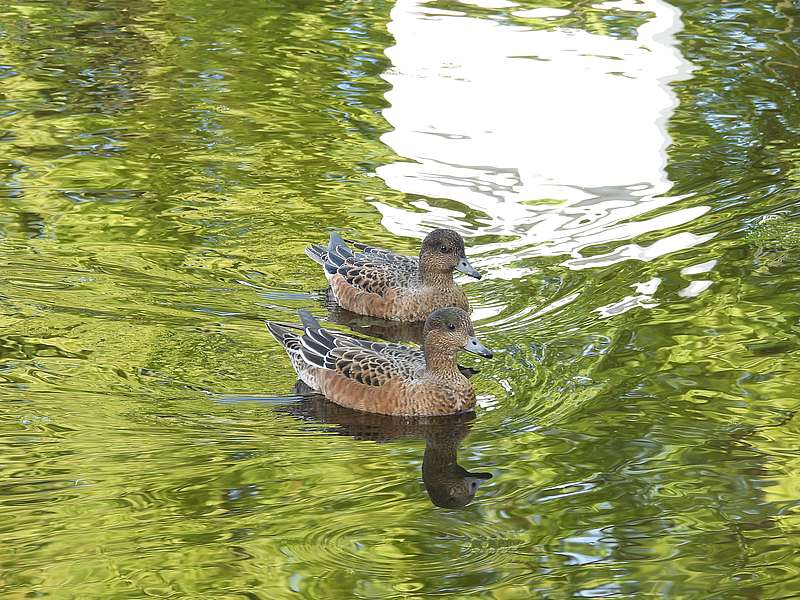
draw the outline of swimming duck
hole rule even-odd
[[[344,308],[358,314],[399,321],[423,321],[435,309],[453,305],[468,311],[469,307],[465,294],[453,279],[453,271],[457,270],[478,279],[482,277],[466,258],[463,238],[456,232],[446,229],[438,229],[429,233],[423,241],[418,257],[399,255],[387,250],[350,241],[357,252],[353,251],[336,232],[331,233],[328,248],[315,244],[306,249],[306,254],[316,262],[323,266],[336,302]]]
[[[459,369],[455,359],[457,353],[464,350],[489,358],[493,354],[478,341],[468,315],[462,308],[450,307],[434,311],[425,321],[423,349],[411,348],[398,344],[374,342],[323,328],[307,311],[299,311],[302,327],[267,321],[266,325],[275,339],[284,346],[295,370],[302,381],[335,403],[353,409],[382,414],[416,416],[432,416],[460,413],[474,408],[476,400],[472,385]]]

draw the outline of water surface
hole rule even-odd
[[[793,2],[538,2],[495,0],[295,2],[160,0],[9,1],[0,6],[0,519],[3,598],[485,598],[490,599],[598,597],[780,599],[800,595],[800,465],[798,408],[800,121],[800,13]],[[358,417],[316,400],[297,400],[288,361],[264,331],[263,319],[290,320],[300,307],[324,318],[323,276],[302,250],[335,226],[365,241],[412,253],[427,230],[441,224],[460,230],[484,281],[464,281],[481,339],[499,352],[493,361],[478,361],[479,414],[437,425]]]

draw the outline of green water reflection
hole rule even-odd
[[[569,262],[615,253],[623,241],[601,238],[571,256],[520,245],[509,252],[490,246],[513,242],[516,233],[483,227],[494,216],[455,201],[402,192],[374,174],[384,166],[411,161],[380,140],[392,127],[381,112],[391,104],[390,15],[408,2],[294,2],[163,0],[10,1],[0,7],[0,527],[0,592],[4,598],[493,598],[641,597],[779,599],[800,595],[800,466],[797,377],[800,326],[797,201],[800,190],[800,12],[791,1],[672,2],[682,11],[677,50],[692,67],[691,77],[670,84],[678,102],[668,121],[669,207],[653,208],[643,219],[704,206],[691,220],[633,232],[623,243],[649,247],[666,235],[689,233],[706,240],[653,257],[578,268]],[[263,319],[289,320],[299,307],[324,317],[323,276],[302,250],[330,227],[350,227],[365,241],[413,253],[416,241],[391,233],[375,203],[418,215],[432,207],[456,214],[490,271],[507,273],[466,285],[482,340],[503,352],[474,379],[483,407],[471,422],[454,425],[454,439],[375,423],[357,424],[286,397],[296,381],[282,352],[265,334]],[[569,2],[463,3],[429,2],[429,8],[544,32],[559,28],[630,40],[652,15],[617,3]],[[460,469],[490,474],[464,509],[438,507],[436,485],[452,473],[455,451]],[[513,13],[541,8],[562,10],[545,19]],[[538,196],[529,201],[559,215],[559,202]]]

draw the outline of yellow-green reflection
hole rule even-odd
[[[13,0],[0,6],[0,446],[0,591],[4,598],[488,598],[573,597],[778,598],[796,595],[798,574],[798,342],[797,194],[800,109],[797,100],[798,10],[789,2],[674,2],[682,12],[679,51],[695,68],[691,79],[671,84],[678,101],[668,124],[670,201],[641,219],[704,207],[690,222],[594,242],[580,249],[585,260],[689,232],[707,241],[654,257],[576,269],[571,256],[522,244],[507,252],[526,222],[505,231],[481,231],[491,220],[478,206],[395,191],[373,173],[403,160],[379,140],[391,127],[380,115],[389,95],[391,2],[237,2],[174,0],[37,2]],[[452,438],[371,428],[369,434],[288,398],[295,381],[285,357],[264,332],[263,319],[293,319],[297,307],[325,315],[320,271],[301,252],[309,241],[324,241],[326,227],[354,227],[363,240],[413,253],[417,242],[388,233],[374,202],[409,213],[450,214],[488,250],[477,258],[505,274],[466,286],[486,345],[505,350],[474,379],[484,407],[468,426],[454,425]],[[620,3],[448,2],[430,2],[428,7],[544,32],[560,28],[629,41],[651,16]],[[471,498],[454,496],[456,464],[471,473],[492,473]],[[553,197],[531,197],[520,204],[556,215],[564,203]]]

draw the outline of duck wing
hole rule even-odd
[[[423,350],[420,348],[408,347],[401,344],[381,342],[375,342],[354,337],[343,333],[326,330],[338,337],[343,338],[347,338],[347,343],[361,345],[362,347],[369,348],[388,358],[396,359],[405,363],[412,362],[420,369],[425,366],[425,359]],[[468,379],[481,371],[477,368],[465,366],[459,364],[457,369]]]
[[[347,259],[336,271],[351,285],[366,292],[375,293],[383,296],[393,289],[407,287],[417,279],[418,269],[417,259],[393,254],[384,256],[371,256],[360,254]]]
[[[302,346],[301,351],[304,360],[308,363],[320,368],[331,370],[365,385],[382,386],[390,381],[399,379],[403,380],[414,379],[425,366],[424,355],[421,350],[406,347],[399,344],[388,344],[361,339],[325,329],[306,311],[299,311],[304,327],[303,333],[299,340]]]
[[[387,260],[409,259],[416,264],[417,262],[417,258],[400,255],[390,250],[365,244],[357,241],[345,238],[343,241],[360,251],[355,254],[360,254],[366,257],[374,257]]]
[[[406,287],[418,278],[419,267],[418,258],[400,255],[388,250],[350,241],[359,252],[354,252],[340,236],[333,232],[327,249],[319,245],[314,245],[306,249],[306,254],[324,267],[329,279],[336,274],[342,275],[348,283],[362,291],[384,295],[393,289]]]

